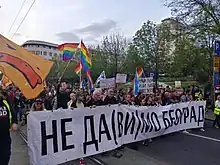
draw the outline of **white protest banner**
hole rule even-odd
[[[127,74],[119,74],[119,72],[116,76],[116,83],[126,83],[127,78]]]
[[[204,123],[205,105],[205,101],[197,102],[180,103],[166,106],[154,107],[139,107],[123,105],[101,106],[93,109],[87,108],[79,108],[72,110],[57,110],[53,112],[41,111],[43,112],[31,112],[28,116],[28,142],[30,161],[32,165],[53,165],[62,163],[76,159],[93,155],[120,147],[121,145],[129,143],[143,140],[186,129],[197,128],[203,127]]]
[[[149,77],[147,78],[138,78],[138,82],[139,80],[138,86],[139,92],[146,94],[150,94],[153,93],[153,88],[154,82],[153,81],[153,77]]]
[[[101,80],[100,81],[100,87],[101,89],[108,88],[114,88],[115,86],[115,78],[109,78]]]

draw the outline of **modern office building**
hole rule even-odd
[[[60,54],[58,49],[58,45],[56,44],[51,43],[42,41],[34,40],[29,40],[27,41],[23,44],[21,46],[26,49],[36,54],[45,58],[45,59],[49,59],[49,60],[53,58],[57,58],[60,59]]]

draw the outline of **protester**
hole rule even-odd
[[[45,109],[44,103],[43,103],[42,99],[38,98],[40,99],[36,99],[36,101],[32,104],[31,111],[44,111]]]
[[[112,104],[117,104],[118,102],[115,97],[114,90],[113,89],[109,89],[107,93],[105,94],[104,103],[105,105]]]
[[[11,151],[11,139],[9,129],[13,130],[11,131],[16,131],[17,129],[17,118],[15,114],[15,112],[9,101],[9,100],[3,91],[4,90],[0,90],[0,110],[1,114],[0,121],[0,156],[1,154],[0,159],[1,165],[8,165],[10,159]]]
[[[55,105],[52,107],[56,107],[52,109],[57,109],[61,108],[66,109],[68,108],[67,104],[69,100],[69,95],[66,91],[67,89],[67,85],[65,82],[58,84],[57,88]]]
[[[213,123],[213,127],[218,128],[220,128],[220,94],[219,96],[218,94],[217,99],[215,102],[215,110],[214,108],[215,119]]]
[[[93,94],[93,98],[92,96],[93,100],[93,105],[98,106],[104,105],[104,103],[102,99],[102,96],[100,91],[95,91]]]
[[[83,96],[81,92],[77,92],[76,95],[76,101],[74,107],[75,108],[81,108],[85,107],[85,103],[83,101]]]
[[[67,104],[68,108],[75,108],[76,106],[76,97],[74,92],[73,92],[71,93],[70,94],[70,100]]]

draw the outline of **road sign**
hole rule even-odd
[[[156,73],[154,72],[149,72],[148,75],[148,77],[153,77],[154,82],[156,79]]]
[[[220,41],[215,41],[214,50],[214,55],[216,56],[220,56]]]

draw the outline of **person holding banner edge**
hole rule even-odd
[[[0,159],[1,165],[8,165],[10,159],[11,153],[11,142],[10,131],[8,130],[16,131],[17,129],[17,120],[14,109],[13,108],[8,100],[8,98],[5,92],[1,89],[0,90],[0,130],[1,134],[0,139]]]

